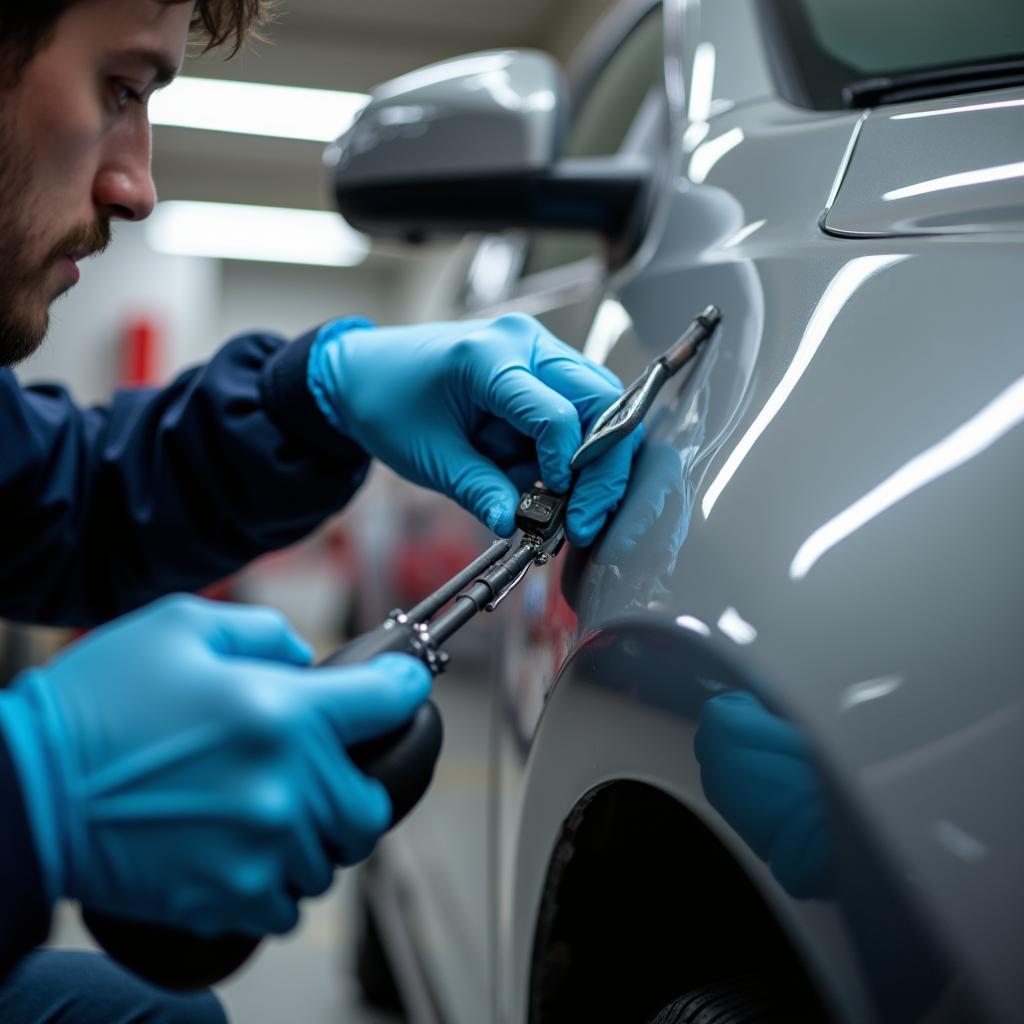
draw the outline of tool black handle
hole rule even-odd
[[[347,753],[355,765],[365,774],[382,782],[391,799],[393,812],[392,827],[402,820],[423,796],[430,784],[443,741],[443,727],[441,717],[433,702],[426,702],[405,725],[390,733],[349,747]],[[412,625],[396,623],[382,626],[349,642],[323,661],[322,666],[342,666],[360,664],[383,653],[417,653],[415,632]]]
[[[234,973],[250,958],[262,941],[261,937],[235,934],[206,938],[184,930],[151,923],[115,918],[83,908],[83,920],[96,941],[113,958],[136,974],[155,985],[172,990],[186,992],[207,988],[222,981]]]
[[[402,623],[390,618],[386,623],[354,638],[329,655],[320,663],[320,667],[335,667],[361,664],[383,654],[394,653],[416,654],[414,629],[410,623]]]
[[[205,938],[177,928],[113,918],[83,908],[83,920],[104,950],[126,967],[158,986],[179,991],[190,991],[215,985],[237,971],[255,951],[262,940],[258,937],[236,934]],[[442,720],[436,706],[431,701],[422,706],[408,723],[390,734],[351,746],[346,753],[363,773],[380,781],[390,795],[393,811],[391,828],[406,816],[428,789],[443,740]],[[322,662],[322,666],[354,665],[386,652],[413,653],[414,632],[410,626],[396,624],[390,628],[381,627],[351,641]]]

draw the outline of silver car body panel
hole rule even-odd
[[[455,920],[437,894],[460,888],[439,878],[440,851],[427,875],[414,850],[417,821],[452,822],[457,790],[444,782],[384,848],[417,883],[408,914],[419,941],[441,963],[434,980],[454,1021],[524,1024],[537,915],[559,825],[596,785],[636,778],[668,792],[720,838],[772,906],[838,1019],[847,1022],[931,1019],[1011,1022],[1024,1002],[1018,952],[1024,940],[1024,817],[1012,788],[1024,769],[1021,630],[1024,467],[1024,252],[1017,234],[1024,198],[1012,178],[930,193],[931,214],[882,197],[933,173],[920,142],[951,126],[971,148],[935,175],[1012,163],[1022,133],[1009,141],[1001,130],[1017,107],[963,110],[947,117],[904,117],[938,108],[934,101],[861,113],[797,110],[774,96],[752,0],[672,0],[666,5],[669,105],[675,112],[661,196],[641,251],[616,275],[534,297],[533,313],[629,380],[710,302],[723,311],[721,331],[683,382],[666,388],[653,412],[626,500],[585,565],[573,619],[560,604],[558,565],[535,571],[502,609],[506,629],[490,695],[489,773],[473,805],[489,814],[486,872],[470,878],[489,903],[455,950],[438,938]],[[828,899],[794,897],[706,797],[692,747],[701,702],[724,686],[748,690],[805,737],[832,833],[837,886]],[[485,982],[458,980],[470,948],[491,965]],[[976,94],[960,105],[980,108],[996,95]],[[898,167],[872,155],[894,146]],[[1024,101],[1024,90],[1006,90],[999,102]]]
[[[1020,565],[1006,565],[1006,553],[1019,550],[1021,436],[1024,304],[1013,282],[1024,279],[1024,253],[1013,240],[995,234],[865,243],[827,238],[816,226],[861,115],[811,113],[740,92],[685,159],[656,252],[636,275],[620,275],[605,298],[625,311],[626,328],[605,361],[627,379],[675,337],[702,303],[715,302],[726,314],[720,336],[683,388],[656,408],[626,503],[591,559],[577,634],[552,641],[572,651],[582,635],[627,645],[631,617],[653,614],[738,656],[765,699],[810,736],[824,774],[838,783],[861,832],[869,833],[895,877],[916,876],[911,903],[934,928],[951,962],[972,967],[965,997],[945,978],[947,1004],[977,996],[998,1019],[1012,1020],[1024,997],[1014,959],[1024,913],[1019,883],[1024,834],[1005,788],[1019,766],[1021,641],[1012,614],[1020,604]],[[630,681],[630,700],[584,713],[571,656],[538,724],[565,700],[577,716],[541,731],[521,770],[499,755],[506,864],[515,866],[496,919],[515,921],[506,1020],[525,1020],[526,975],[547,851],[531,849],[588,789],[620,774],[656,782],[718,829],[724,824],[694,784],[695,763],[673,728],[658,729],[639,690],[671,683],[645,671]],[[848,949],[877,938],[851,932],[838,905],[833,916],[788,897],[761,867],[760,883],[810,962],[815,963],[841,1017],[861,1021],[892,979],[863,979],[863,954]],[[625,554],[616,535],[651,521],[660,496],[676,487],[684,510],[668,557],[664,529]],[[985,109],[976,96],[958,118],[981,120],[970,149],[983,162],[985,137],[1019,148],[1022,132],[1004,140],[991,119],[1017,107]],[[525,625],[507,636],[514,693],[547,692],[551,679],[523,680]],[[717,3],[721,35],[697,39],[727,53],[740,4]],[[902,128],[939,120],[900,116],[941,107],[934,102],[888,109],[880,117]],[[584,731],[574,764],[569,721],[603,717]],[[1005,202],[1008,222],[1024,210],[1020,187]],[[670,463],[659,452],[678,456],[676,479],[659,483]],[[682,658],[674,660],[674,686],[686,687]],[[861,173],[855,155],[838,195]],[[865,216],[881,194],[874,190],[862,201]],[[998,94],[1003,103],[1021,98],[1020,90]]]
[[[496,50],[467,55],[414,71],[375,89],[367,106],[349,130],[324,154],[328,166],[344,169],[347,187],[366,182],[420,180],[444,176],[456,168],[462,176],[540,171],[548,169],[557,153],[563,129],[559,116],[566,87],[563,74],[554,59],[542,52],[526,50]]]
[[[1013,89],[938,100],[871,112],[865,120],[822,226],[830,233],[862,237],[902,235],[1024,231],[1024,98]]]

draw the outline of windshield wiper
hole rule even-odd
[[[885,104],[897,103],[1024,84],[1024,58],[983,63],[970,63],[922,71],[863,79],[845,86],[842,92],[844,104],[850,108],[862,108]]]

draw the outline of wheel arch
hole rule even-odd
[[[851,1009],[849,1019],[868,1019],[867,998],[837,914],[808,910],[787,894],[772,873],[705,799],[693,745],[699,711],[708,698],[729,689],[751,690],[751,675],[712,644],[669,623],[646,619],[621,622],[592,634],[577,647],[552,689],[528,757],[511,884],[512,1020],[540,1024],[559,1019],[562,995],[577,991],[579,977],[602,973],[601,956],[567,964],[566,928],[579,928],[587,915],[570,922],[567,909],[583,907],[587,882],[596,883],[618,864],[613,896],[625,873],[640,881],[641,897],[653,902],[661,885],[678,910],[683,900],[732,891],[726,910],[751,922],[751,944],[739,944],[743,953],[768,945],[797,981],[822,992],[829,1003]],[[687,926],[716,930],[712,899],[700,900],[699,915],[687,914]],[[621,935],[644,916],[630,916],[631,889],[612,916]],[[633,856],[617,839],[626,833],[633,837],[633,850],[655,852]],[[604,935],[598,907],[591,935]],[[719,928],[712,948],[722,950],[727,937]],[[706,972],[711,960],[706,957],[692,968]],[[651,961],[659,972],[667,966],[663,957]],[[660,998],[660,980],[654,979],[651,990]]]
[[[803,1020],[827,1020],[795,950],[752,881],[709,828],[674,798],[655,786],[633,780],[619,780],[601,785],[583,797],[566,820],[554,847],[539,908],[530,964],[529,1024],[543,1024],[572,1019],[648,1020],[674,998],[712,982],[759,973],[784,979]],[[677,862],[685,855],[685,869]]]

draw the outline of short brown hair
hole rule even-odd
[[[227,44],[232,55],[238,51],[248,38],[259,36],[260,31],[270,19],[273,12],[274,0],[198,0],[192,27],[195,34],[203,43],[204,52]],[[186,0],[160,0],[166,3],[178,3]]]
[[[0,9],[0,81],[7,82],[17,78],[21,70],[50,36],[64,12],[79,0],[31,0],[27,2],[4,3]],[[271,18],[276,0],[198,0],[192,24],[193,34],[203,53],[226,45],[230,55],[234,55],[248,39],[256,37]],[[158,0],[162,3],[181,3],[189,0]]]

